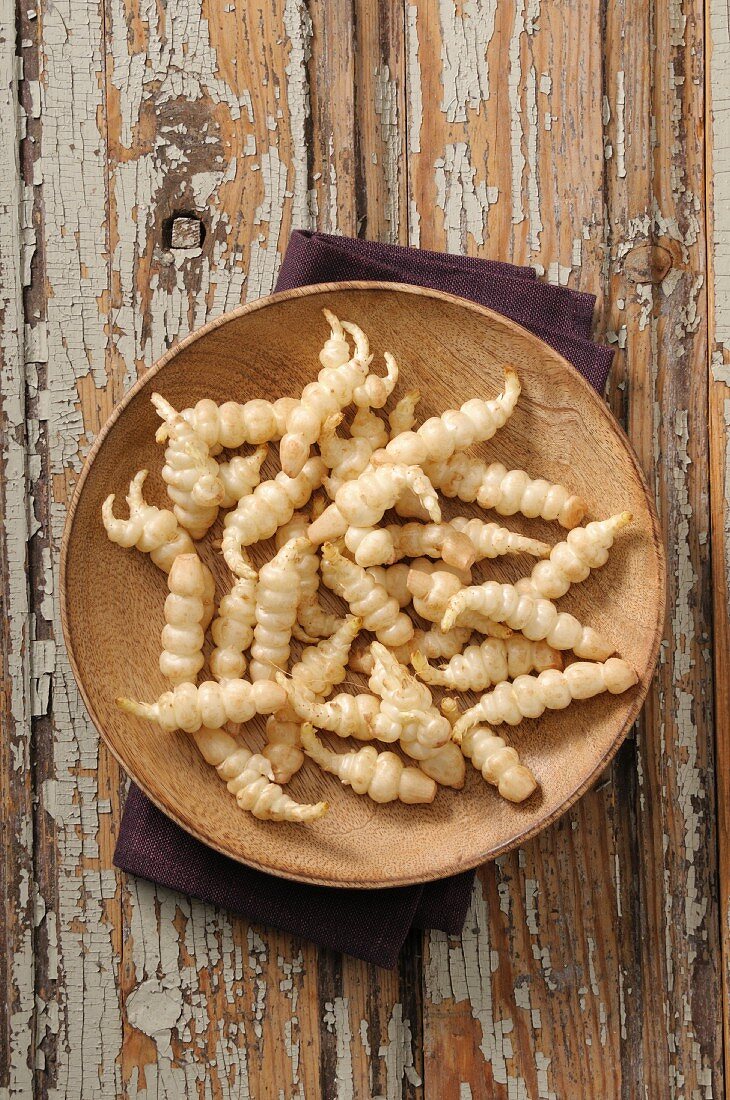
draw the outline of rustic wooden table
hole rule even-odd
[[[2,805],[0,989],[0,1097],[427,1097],[431,1100],[722,1097],[727,984],[729,806],[725,776],[730,753],[726,566],[730,560],[730,17],[724,0],[574,0],[169,0],[165,3],[26,0],[16,10],[5,0],[1,37],[0,241],[4,457]],[[115,872],[111,862],[126,782],[83,712],[64,652],[55,597],[57,556],[66,503],[91,440],[126,387],[170,344],[215,314],[270,291],[293,225],[536,264],[549,280],[599,293],[598,334],[617,346],[609,402],[626,425],[656,494],[669,554],[669,612],[657,681],[638,729],[594,792],[536,841],[481,871],[462,937],[412,936],[397,972],[385,973]]]

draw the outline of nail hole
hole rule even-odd
[[[176,211],[162,222],[162,238],[163,246],[167,249],[174,249],[187,250],[201,247],[205,238],[205,225],[193,211]]]

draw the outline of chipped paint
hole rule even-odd
[[[711,66],[713,140],[712,149],[712,184],[714,199],[713,241],[714,293],[714,339],[717,343],[730,345],[730,219],[723,215],[730,207],[730,12],[727,5],[716,1],[709,6],[712,43]]]
[[[514,22],[508,50],[509,62],[508,91],[510,110],[511,184],[512,206],[512,224],[519,224],[524,218],[524,212],[522,196],[522,179],[525,166],[525,158],[522,148],[523,134],[521,118],[520,89],[522,74],[520,55],[522,36],[525,30],[525,0],[516,0]]]
[[[353,1100],[355,1094],[354,1087],[351,1045],[352,1037],[349,1018],[349,1004],[346,998],[339,996],[332,1001],[325,1003],[324,1025],[330,1031],[334,1031],[336,1039],[336,1062],[335,1081],[330,1083],[334,1086],[336,1100]]]
[[[0,355],[3,363],[0,384],[0,424],[2,428],[2,455],[0,459],[0,508],[4,517],[0,539],[0,564],[3,577],[3,604],[5,620],[2,664],[4,697],[1,705],[3,736],[1,772],[5,773],[7,785],[2,807],[2,878],[6,894],[2,924],[4,958],[0,966],[5,982],[3,993],[0,1078],[9,1096],[31,1095],[33,1084],[34,1047],[33,1022],[35,998],[33,855],[33,826],[30,785],[31,701],[32,663],[30,612],[26,567],[30,522],[24,439],[26,410],[26,375],[22,289],[28,269],[27,252],[36,246],[21,228],[29,219],[24,208],[19,156],[20,131],[18,69],[13,33],[0,35],[0,101],[2,177],[5,183],[0,201]],[[13,14],[6,9],[5,28],[12,27]]]
[[[389,228],[388,239],[395,243],[399,241],[400,221],[400,185],[401,139],[398,112],[399,94],[397,80],[393,77],[387,64],[378,64],[373,67],[374,89],[374,109],[380,124],[380,135],[382,143],[382,162],[385,187],[385,205],[384,216]]]
[[[388,1044],[379,1048],[379,1056],[384,1059],[386,1070],[386,1100],[399,1100],[403,1095],[404,1083],[408,1082],[411,1086],[420,1086],[422,1082],[414,1067],[413,1040],[409,1019],[403,1017],[403,1006],[396,1002],[391,1011],[388,1023]]]
[[[624,79],[625,75],[623,69],[616,72],[616,167],[618,178],[626,178],[626,164],[625,160],[626,148],[625,113],[625,84]]]
[[[494,32],[497,0],[469,0],[457,6],[454,0],[439,0],[439,16],[441,32],[441,78],[443,90],[441,109],[449,123],[466,121],[468,110],[478,110],[489,98],[489,68],[487,54]]]
[[[306,125],[311,113],[307,69],[307,64],[311,55],[312,21],[304,0],[286,0],[283,23],[289,39],[289,59],[285,68],[287,80],[287,96],[293,163],[293,196],[292,211],[293,227],[303,229],[313,229],[316,223],[313,207],[314,196],[309,187],[307,139]]]
[[[527,150],[527,163],[529,168],[528,189],[529,244],[533,252],[540,251],[540,237],[543,227],[540,209],[538,150],[538,136],[539,132],[535,66],[530,66],[527,73],[526,88]]]
[[[491,198],[490,192],[485,181],[476,182],[476,171],[471,163],[467,144],[463,142],[447,145],[443,156],[435,161],[436,204],[442,210],[447,252],[467,253],[469,247],[468,240],[470,236],[478,246],[485,243],[487,225],[487,216]]]
[[[422,82],[419,55],[418,20],[418,7],[414,4],[408,4],[406,16],[407,71],[408,113],[408,153],[413,154],[421,152],[421,131],[423,120]]]

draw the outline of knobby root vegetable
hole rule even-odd
[[[196,552],[181,555],[173,562],[168,578],[169,593],[164,606],[165,625],[162,632],[162,650],[159,660],[160,671],[175,685],[186,682],[194,682],[204,663],[202,648],[205,636],[204,624],[206,613],[213,603],[215,591],[214,579],[208,568],[201,562]]]
[[[426,685],[418,681],[406,667],[400,664],[390,651],[382,644],[374,642],[371,648],[374,661],[373,671],[369,679],[369,690],[382,699],[380,711],[373,721],[373,732],[378,739],[387,742],[409,742],[414,740],[427,749],[440,748],[450,739],[451,731],[449,723],[434,707],[431,693]]]
[[[304,650],[298,663],[293,666],[291,673],[292,683],[318,697],[318,701],[331,692],[332,688],[344,680],[351,645],[362,625],[361,619],[349,615],[338,627],[331,636]],[[288,702],[285,707],[267,720],[266,726],[267,740],[263,753],[271,762],[274,770],[274,777],[279,783],[287,782],[301,766],[303,759],[301,749],[300,731],[301,719]]]
[[[386,589],[375,580],[364,568],[346,559],[333,544],[325,544],[322,549],[322,578],[325,584],[348,603],[352,613],[362,618],[364,628],[374,632],[379,641],[387,645],[401,645],[413,637],[414,630],[412,622],[400,609],[397,600],[389,596]]]
[[[520,579],[515,586],[519,593],[551,599],[556,599],[564,595],[572,584],[584,581],[593,569],[599,568],[606,564],[616,534],[631,522],[631,513],[623,512],[601,521],[596,521],[570,531],[566,539],[553,547],[547,561],[536,563],[529,578]]]
[[[290,521],[296,509],[305,506],[315,489],[319,487],[326,472],[326,468],[320,457],[309,458],[300,473],[293,479],[281,471],[274,479],[265,481],[256,488],[252,494],[240,500],[236,508],[226,515],[222,540],[222,551],[229,567],[236,575],[245,575],[246,563],[241,552],[243,548],[275,535],[277,528]]]
[[[382,453],[374,456],[374,461],[380,461],[422,466],[433,461],[446,461],[454,452],[462,451],[476,443],[491,439],[499,428],[503,426],[514,410],[520,393],[519,379],[513,369],[508,367],[505,371],[504,391],[493,400],[472,399],[463,404],[459,410],[448,410],[440,416],[431,418],[415,431],[403,432],[390,441]]]
[[[477,547],[472,541],[468,531],[463,533],[453,523],[412,523],[387,525],[384,529],[390,537],[397,558],[412,558],[425,557],[441,559],[448,564],[460,569],[469,569],[478,557],[487,555],[478,553]]]
[[[415,423],[415,410],[421,396],[419,390],[415,389],[406,393],[396,404],[388,417],[390,431],[389,436],[391,440],[402,433],[410,431]]]
[[[273,781],[273,774],[270,762],[263,756],[252,753],[223,730],[203,727],[192,734],[203,758],[215,768],[240,807],[260,820],[286,821],[303,823],[313,821],[321,817],[329,809],[326,801],[315,804],[299,804],[287,795]]]
[[[260,445],[250,456],[235,456],[227,462],[218,463],[218,475],[223,487],[223,495],[219,505],[223,508],[230,508],[236,505],[241,498],[250,494],[261,483],[261,468],[268,454],[268,448],[264,445]]]
[[[337,435],[337,429],[343,418],[340,412],[327,418],[317,441],[320,455],[329,469],[329,476],[324,479],[324,487],[332,500],[341,485],[346,481],[358,478],[368,465],[374,448],[366,435],[346,438]],[[383,423],[373,414],[373,418]]]
[[[304,724],[301,734],[305,753],[325,771],[338,777],[344,785],[349,786],[359,795],[367,795],[377,803],[386,803],[398,800],[406,804],[431,803],[436,795],[436,783],[416,767],[405,766],[397,754],[387,751],[379,752],[371,745],[343,754],[331,751],[319,740],[310,724]]]
[[[623,659],[611,658],[603,663],[589,662],[576,662],[562,671],[550,668],[537,676],[529,675],[518,676],[513,682],[501,682],[490,692],[482,696],[478,704],[466,711],[454,725],[453,736],[457,744],[466,731],[482,721],[494,726],[503,723],[516,726],[525,718],[539,718],[546,709],[562,710],[574,700],[587,699],[602,693],[621,694],[638,682],[636,671]]]
[[[152,562],[168,574],[176,558],[182,554],[195,553],[195,548],[188,532],[183,529],[172,511],[148,504],[143,497],[143,485],[149,473],[143,468],[132,479],[126,499],[129,509],[129,518],[125,520],[115,517],[113,512],[114,494],[107,497],[102,506],[102,520],[109,539],[116,544],[126,548],[134,547],[142,552],[149,554]]]
[[[461,652],[471,637],[472,632],[470,628],[456,628],[448,633],[442,632],[439,627],[435,626],[428,630],[415,629],[413,640],[398,647],[390,647],[391,654],[403,665],[411,662],[413,654],[418,653],[429,659],[450,658]],[[370,643],[364,643],[352,649],[348,666],[351,670],[371,675],[374,665]]]
[[[291,669],[291,680],[319,696],[327,696],[335,686],[344,682],[350,651],[353,642],[362,627],[362,619],[352,615],[346,617],[331,636],[312,646],[306,647],[302,652],[300,660]]]
[[[356,389],[365,381],[372,358],[366,336],[358,327],[344,322],[342,328],[347,328],[355,338],[356,350],[352,358],[336,366],[325,366],[319,371],[318,380],[305,386],[298,404],[292,409],[287,418],[286,431],[280,442],[281,469],[292,478],[299,474],[308,458],[311,446],[320,436],[323,424],[329,415],[339,411],[352,402]],[[330,324],[338,320],[328,311],[324,311]]]
[[[285,689],[293,708],[300,717],[318,728],[327,730],[341,737],[353,737],[360,740],[372,740],[374,736],[372,729],[372,723],[380,708],[380,699],[364,692],[356,696],[340,693],[322,702],[310,691],[294,681],[288,681],[284,675],[280,673],[276,675],[278,684]]]
[[[193,429],[198,437],[210,448],[210,454],[217,454],[222,448],[235,449],[245,444],[259,445],[280,439],[286,429],[286,418],[297,403],[297,399],[284,397],[272,402],[260,399],[251,400],[243,404],[233,401],[228,401],[219,405],[210,399],[201,399],[194,407],[182,410],[180,414]],[[157,442],[165,442],[169,433],[167,424],[162,424],[156,435]]]
[[[262,751],[263,756],[270,762],[275,781],[280,784],[286,784],[301,767],[304,761],[304,754],[301,748],[301,737],[300,732],[302,720],[288,703],[283,708],[267,718],[266,725],[266,743]]]
[[[452,657],[446,666],[440,669],[433,668],[422,653],[414,652],[411,660],[416,673],[425,683],[460,691],[482,691],[497,683],[528,673],[534,670],[561,669],[563,665],[561,654],[543,641],[530,641],[523,635],[518,633],[505,640],[489,638],[479,645],[468,646],[463,652]]]
[[[550,545],[539,540],[523,536],[497,524],[463,517],[458,517],[450,521],[450,527],[469,539],[475,551],[475,560],[491,559],[510,554],[527,554],[534,557],[545,558],[550,554],[551,549]]]
[[[288,542],[260,569],[256,597],[256,622],[251,650],[249,674],[252,681],[273,680],[277,670],[285,669],[289,659],[292,631],[296,618],[300,595],[299,586],[299,558],[311,544],[305,536]]]
[[[385,376],[369,373],[363,383],[355,389],[353,397],[354,404],[360,409],[382,408],[385,404],[393,391],[398,380],[399,370],[394,357],[390,352],[385,352],[384,357],[386,368]]]
[[[297,621],[293,628],[293,636],[299,640],[308,643],[314,642],[317,638],[329,636],[337,628],[339,621],[336,615],[325,610],[319,602],[318,596],[320,579],[319,572],[319,558],[313,544],[303,547],[297,562],[299,574],[299,601],[297,609]],[[291,539],[300,538],[306,534],[310,521],[306,513],[295,513],[291,520],[277,530],[275,540],[277,552]]]
[[[437,496],[430,483],[418,466],[393,464],[377,467],[369,466],[358,478],[344,483],[337,492],[335,500],[309,528],[309,538],[316,545],[348,535],[350,528],[373,528],[372,536],[382,554],[392,553],[392,546],[387,538],[387,533],[376,530],[376,526],[389,508],[393,507],[401,494],[408,488],[415,493],[434,522],[440,522],[441,515]],[[368,564],[388,563],[388,555],[378,560],[370,560]],[[355,548],[359,548],[364,536],[360,534]]]
[[[210,456],[208,446],[195,432],[185,419],[159,393],[152,393],[151,401],[167,428],[168,441],[162,473],[178,521],[196,540],[202,538],[215,520],[224,495],[224,487],[219,475],[218,463]]]
[[[220,601],[217,614],[212,624],[211,633],[215,646],[210,657],[210,669],[214,678],[219,681],[241,677],[245,671],[247,663],[244,654],[251,645],[256,618],[256,596],[258,577],[250,563],[246,572],[241,578],[234,577],[232,588]]]
[[[538,787],[537,781],[531,770],[521,762],[519,754],[515,748],[507,745],[504,739],[486,726],[480,725],[469,729],[463,734],[460,747],[463,754],[482,775],[486,782],[496,787],[502,797],[513,803],[521,803],[531,796]],[[441,703],[443,712],[454,725],[461,714],[458,704],[455,699],[446,699]]]
[[[173,691],[163,693],[154,703],[145,703],[119,697],[115,701],[122,711],[156,722],[166,731],[183,730],[192,734],[203,726],[219,730],[227,721],[242,723],[249,721],[257,714],[267,715],[276,712],[286,703],[286,693],[282,687],[270,681],[249,682],[242,679],[228,679],[220,682],[206,681],[199,685],[184,683],[176,686]]]
[[[330,470],[329,477],[325,478],[324,487],[332,500],[342,484],[346,481],[353,480],[361,475],[368,466],[373,452],[387,440],[387,433],[384,421],[367,407],[358,409],[350,428],[350,438],[344,438],[337,434],[337,429],[343,418],[341,413],[334,414],[325,421],[319,438],[317,442],[321,456]]]
[[[504,623],[513,630],[520,631],[529,639],[534,641],[545,640],[556,650],[572,649],[577,656],[602,662],[616,650],[591,628],[583,626],[574,616],[559,611],[551,601],[519,593],[513,584],[489,581],[484,584],[463,589],[449,600],[441,622],[442,629],[451,630],[463,616],[478,613],[491,620]]]
[[[440,623],[446,610],[450,599],[465,590],[460,575],[444,567],[438,568],[431,562],[424,559],[417,562],[413,562],[407,578],[407,585],[413,597],[413,606],[416,613],[429,622]],[[512,632],[510,628],[495,622],[484,615],[474,612],[469,612],[460,617],[460,625],[492,637],[509,637]]]
[[[389,595],[396,599],[401,609],[407,606],[411,601],[411,595],[407,587],[407,578],[410,566],[405,563],[399,563],[389,566],[372,566],[367,569],[368,574],[379,584],[385,588]]]
[[[552,484],[542,479],[532,480],[524,470],[509,470],[500,462],[487,463],[465,453],[456,453],[444,462],[427,463],[425,471],[435,486],[449,498],[455,497],[467,503],[476,501],[482,508],[493,510],[504,517],[519,513],[527,517],[555,521],[569,530],[580,524],[588,509],[584,500],[559,484]]]

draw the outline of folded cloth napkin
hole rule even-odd
[[[420,886],[364,890],[337,889],[296,883],[250,869],[206,847],[166,817],[133,785],[127,799],[113,862],[121,869],[220,906],[258,923],[267,924],[384,967],[393,967],[410,928],[434,928],[458,935],[467,912],[474,875],[473,871]],[[309,284],[357,279],[401,282],[443,290],[490,307],[530,329],[572,362],[597,390],[602,391],[612,359],[612,349],[592,343],[591,328],[595,297],[539,282],[533,269],[502,263],[300,231],[293,232],[276,287],[278,291]]]

